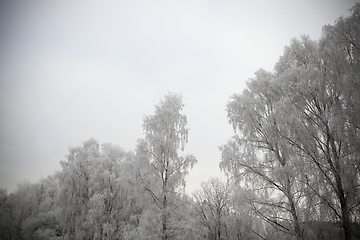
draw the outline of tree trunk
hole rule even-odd
[[[166,212],[167,200],[166,193],[164,193],[163,196],[163,201],[162,218],[162,239],[165,240],[167,239],[167,217]]]
[[[340,202],[341,210],[341,219],[342,227],[344,231],[345,240],[351,240],[351,228],[349,214],[348,203],[346,198],[345,197],[344,191],[342,187],[342,184],[341,179],[338,172],[337,174],[336,172],[336,180],[338,191],[338,197]]]
[[[303,238],[302,232],[300,226],[298,218],[294,201],[293,196],[291,191],[291,187],[290,180],[288,177],[287,195],[290,206],[290,209],[293,220],[294,226],[294,232],[297,240],[302,240]]]
[[[294,226],[294,232],[297,240],[302,240],[303,238],[300,226],[296,212],[295,207],[293,203],[293,201],[290,202],[291,208],[291,213],[293,218]]]
[[[218,239],[221,240],[221,216],[219,212],[218,214],[218,230],[217,235],[218,233]]]
[[[162,222],[163,220],[162,227],[162,239],[165,240],[167,239],[167,233],[166,235],[167,227],[167,218],[166,214],[165,209],[163,209]]]
[[[163,194],[163,201],[162,218],[162,239],[165,240],[167,239],[167,201],[167,189],[168,173],[169,161],[166,157],[165,159],[166,164],[165,171],[165,176],[163,182],[163,190],[162,188]]]
[[[351,227],[350,223],[349,214],[347,203],[344,197],[343,196],[340,200],[342,216],[342,227],[344,231],[345,239],[347,240],[351,240]]]
[[[342,179],[340,174],[341,170],[339,154],[337,153],[341,151],[337,149],[333,135],[331,134],[329,130],[328,131],[328,141],[330,144],[331,150],[334,160],[334,164],[333,166],[329,165],[331,166],[335,176],[336,185],[337,189],[337,195],[339,199],[341,208],[341,219],[342,227],[344,231],[345,240],[351,240],[351,228],[349,215],[348,202],[345,196],[344,190],[343,188]],[[329,161],[330,163],[330,158]]]

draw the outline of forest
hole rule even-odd
[[[227,179],[211,178],[190,195],[185,192],[185,177],[197,162],[196,156],[186,153],[185,149],[188,138],[187,118],[182,112],[184,106],[181,94],[168,93],[158,103],[153,114],[144,116],[142,126],[145,137],[138,140],[135,150],[127,152],[117,145],[110,143],[100,143],[92,137],[78,146],[70,148],[65,160],[61,161],[61,170],[35,183],[21,182],[14,192],[8,193],[6,189],[0,189],[0,239],[211,239],[215,240],[228,239],[306,240],[315,239],[360,239],[360,16],[360,4],[356,3],[350,11],[350,16],[338,18],[333,25],[324,26],[319,40],[312,40],[306,35],[292,39],[271,72],[260,68],[248,82],[243,92],[231,95],[225,107],[229,124],[233,127],[234,135],[219,148],[221,155],[219,167]]]

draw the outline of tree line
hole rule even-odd
[[[229,122],[234,130],[234,135],[225,145],[218,147],[221,152],[220,168],[227,176],[226,181],[212,177],[190,196],[185,193],[185,177],[198,160],[192,155],[184,153],[188,137],[187,118],[181,111],[184,107],[181,94],[171,93],[165,95],[155,107],[155,113],[143,118],[144,139],[139,139],[134,151],[124,151],[120,146],[109,143],[101,144],[93,138],[83,142],[80,146],[70,148],[65,160],[60,162],[62,169],[54,174],[35,183],[21,183],[13,193],[8,194],[5,189],[0,189],[0,239],[241,239],[360,239],[360,14],[360,4],[355,4],[349,17],[339,17],[334,24],[324,26],[319,40],[315,41],[304,35],[291,41],[271,72],[261,69],[256,72],[254,78],[248,80],[247,86],[242,93],[232,95],[226,106]]]

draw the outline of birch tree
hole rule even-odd
[[[351,11],[351,16],[347,18],[339,18],[334,26],[324,26],[322,38],[318,41],[312,41],[306,36],[292,40],[275,66],[275,71],[272,73],[261,70],[255,74],[255,78],[250,80],[247,89],[241,94],[234,94],[227,107],[229,121],[237,132],[236,136],[223,147],[221,167],[239,178],[250,174],[280,193],[286,197],[286,204],[277,206],[291,213],[294,235],[298,238],[304,238],[299,222],[311,219],[325,221],[340,221],[345,239],[352,239],[351,222],[358,220],[359,202],[359,177],[360,132],[358,115],[360,98],[359,90],[360,68],[359,62],[360,20],[360,5],[356,4]],[[268,220],[271,214],[267,213],[263,217]],[[260,187],[257,183],[252,187]]]
[[[196,203],[195,205],[194,214],[197,220],[207,229],[208,235],[208,239],[212,239],[217,240],[224,239],[227,234],[226,229],[225,218],[229,215],[230,201],[230,190],[228,184],[223,183],[222,181],[216,178],[212,178],[207,182],[203,182],[201,185],[201,189],[193,193],[194,198]]]
[[[225,145],[220,148],[222,152],[222,160],[220,164],[220,168],[234,177],[238,180],[251,186],[253,190],[257,193],[259,197],[251,201],[255,212],[265,220],[280,230],[288,234],[295,236],[299,239],[302,239],[302,231],[299,222],[298,204],[302,195],[296,194],[298,182],[295,170],[298,166],[297,158],[292,153],[293,149],[280,137],[279,132],[285,132],[288,130],[281,126],[282,119],[287,117],[282,111],[284,106],[278,103],[282,97],[278,93],[274,85],[274,75],[264,70],[260,70],[255,73],[255,78],[251,79],[247,84],[248,88],[244,90],[242,94],[234,94],[227,106],[228,118],[237,134]]]
[[[188,139],[188,128],[186,128],[187,120],[185,115],[181,113],[183,108],[182,97],[178,94],[170,93],[161,100],[159,104],[155,106],[155,113],[144,117],[143,126],[145,138],[139,141],[138,148],[138,156],[141,152],[146,160],[147,158],[147,163],[150,167],[152,174],[148,174],[148,178],[154,177],[152,185],[148,184],[145,188],[152,198],[155,204],[161,212],[161,238],[165,240],[171,237],[171,229],[168,229],[170,219],[170,209],[173,203],[172,199],[185,185],[185,178],[190,167],[191,169],[197,161],[195,157],[191,155],[187,155],[183,156],[179,155],[179,150],[183,151]],[[144,177],[144,181],[149,180]]]
[[[351,239],[351,222],[355,220],[359,204],[359,158],[360,150],[359,119],[358,115],[360,95],[359,88],[360,71],[359,59],[360,53],[358,43],[360,39],[360,17],[359,13],[360,5],[356,4],[352,10],[352,15],[347,18],[339,18],[334,26],[324,26],[323,36],[317,44],[305,37],[300,41],[294,41],[280,60],[277,67],[277,71],[279,75],[279,83],[282,87],[286,96],[288,108],[286,112],[294,117],[285,124],[294,130],[292,137],[286,138],[289,143],[297,149],[304,159],[316,171],[311,175],[305,174],[307,186],[319,200],[333,212],[333,219],[340,219],[343,228],[345,239]],[[286,60],[288,67],[283,69],[279,68]],[[323,180],[319,182],[314,176],[320,175]]]

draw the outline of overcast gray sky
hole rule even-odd
[[[225,106],[231,94],[241,92],[247,81],[259,67],[270,71],[292,38],[306,33],[313,39],[319,39],[323,24],[333,24],[336,18],[349,15],[348,10],[357,1],[343,0],[290,0],[227,1],[197,0],[167,1],[64,1],[1,1],[0,6],[0,186],[13,191],[17,184],[25,180],[34,182],[61,169],[59,161],[64,160],[69,147],[75,147],[92,136],[102,143],[109,142],[120,145],[124,150],[134,150],[137,139],[143,137],[142,124],[143,115],[154,113],[154,107],[167,92],[182,93],[185,105],[184,112],[188,117],[189,139],[185,152],[194,154],[198,158],[198,163],[187,178],[187,191],[191,192],[211,176],[222,176],[218,167],[220,156],[218,147],[226,142],[233,133],[226,117]]]

